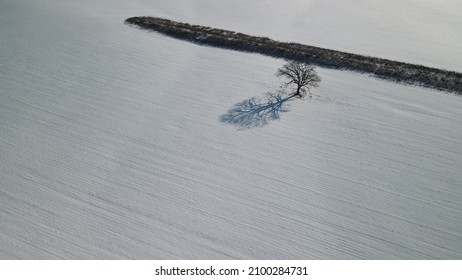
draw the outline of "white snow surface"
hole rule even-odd
[[[264,36],[461,71],[462,67],[462,13],[460,1],[398,0],[376,1],[357,0],[339,1],[252,1],[88,0],[0,0],[0,259],[412,259],[462,259],[462,97],[421,88],[396,84],[353,73],[318,69],[322,81],[313,98],[288,102],[289,110],[264,127],[246,129],[219,121],[235,104],[277,89],[280,82],[273,74],[283,61],[263,56],[200,46],[128,27],[122,23],[127,17],[150,15]]]

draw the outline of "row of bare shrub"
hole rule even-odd
[[[418,85],[435,89],[462,94],[462,77],[461,73],[401,62],[321,48],[295,43],[280,42],[264,37],[252,36],[231,31],[184,23],[153,17],[134,17],[126,20],[126,24],[135,25],[140,28],[153,31],[176,38],[210,46],[230,49],[247,52],[257,53],[274,57],[314,64],[323,67],[344,70],[350,70],[373,75],[380,78],[402,83]]]

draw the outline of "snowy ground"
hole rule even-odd
[[[288,103],[290,111],[281,113],[281,118],[261,128],[247,129],[219,121],[235,104],[277,89],[280,82],[273,74],[283,61],[261,56],[199,46],[127,27],[122,22],[129,16],[151,15],[272,37],[279,40],[294,41],[462,71],[461,5],[456,1],[316,1],[275,1],[150,1],[146,0],[128,1],[0,0],[0,258],[97,258],[220,258],[306,259],[373,258],[462,258],[462,98],[454,95],[390,83],[347,72],[317,69],[323,80],[313,99]]]

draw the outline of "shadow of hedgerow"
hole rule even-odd
[[[288,97],[284,97],[284,93],[280,92],[267,92],[264,98],[253,97],[245,100],[234,105],[230,110],[220,117],[220,121],[224,123],[233,125],[240,129],[248,129],[266,126],[271,122],[280,118],[280,114],[283,112],[288,112],[289,110],[290,101],[296,96],[292,95]]]

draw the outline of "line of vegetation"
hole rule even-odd
[[[126,20],[126,24],[134,25],[142,29],[153,31],[176,38],[204,45],[260,54],[284,59],[313,64],[327,68],[343,70],[349,70],[369,74],[384,79],[402,83],[422,86],[434,89],[462,94],[462,73],[401,62],[321,48],[297,43],[289,43],[276,41],[269,38],[253,36],[226,30],[178,22],[160,18],[150,17],[133,17]]]

